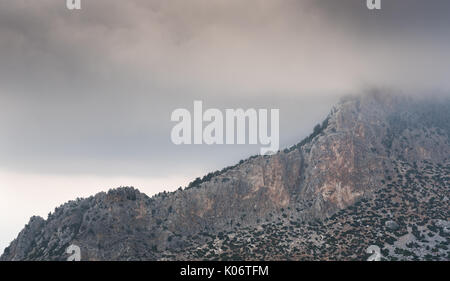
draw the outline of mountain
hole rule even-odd
[[[450,185],[450,100],[446,98],[417,98],[375,93],[362,96],[347,97],[334,107],[322,124],[316,126],[313,133],[298,144],[270,156],[254,156],[235,165],[197,179],[186,188],[170,193],[161,193],[150,198],[132,187],[123,187],[67,203],[59,207],[45,219],[34,216],[1,256],[0,260],[67,260],[66,249],[71,245],[80,246],[82,260],[362,260],[369,258],[368,247],[380,247],[381,260],[450,260],[450,215],[449,211]]]

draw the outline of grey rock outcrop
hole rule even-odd
[[[394,221],[390,220],[386,222],[385,225],[389,230],[394,231],[395,231],[399,229],[399,225]]]

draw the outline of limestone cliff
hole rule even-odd
[[[133,188],[121,188],[98,194],[89,198],[69,202],[57,208],[46,220],[35,216],[5,251],[0,260],[66,260],[65,249],[72,244],[80,246],[83,260],[196,259],[195,250],[208,244],[212,254],[211,259],[241,258],[253,259],[237,249],[225,251],[219,247],[224,240],[224,233],[233,237],[249,236],[249,245],[262,243],[257,234],[249,234],[248,230],[261,231],[270,226],[279,231],[290,221],[295,220],[294,226],[301,230],[312,223],[329,222],[331,218],[363,202],[371,202],[400,174],[399,167],[418,165],[424,169],[428,164],[436,173],[427,174],[434,183],[442,199],[438,207],[434,206],[441,224],[448,224],[449,189],[448,170],[450,159],[450,103],[448,99],[417,99],[381,94],[372,94],[359,97],[348,97],[333,108],[324,122],[316,127],[310,136],[298,144],[270,156],[254,156],[234,166],[208,175],[194,182],[187,188],[170,193],[162,193],[151,198]],[[341,252],[328,257],[326,250],[315,255],[280,240],[279,246],[289,250],[281,255],[269,247],[261,258],[288,259],[331,259],[338,256],[344,259],[352,256]],[[310,243],[320,249],[323,238],[318,238]],[[320,237],[318,229],[302,238]],[[442,234],[443,242],[448,243],[448,234]],[[376,211],[383,212],[382,204]],[[301,235],[294,231],[289,235]]]

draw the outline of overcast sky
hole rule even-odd
[[[205,173],[230,165],[259,151],[259,146],[226,145],[220,146],[190,145],[176,146],[170,142],[171,112],[177,108],[192,109],[193,100],[202,100],[205,108],[280,108],[280,140],[281,148],[298,142],[310,132],[315,124],[322,121],[341,95],[362,92],[374,87],[407,93],[424,94],[450,91],[450,0],[382,0],[382,11],[369,11],[364,0],[265,0],[82,0],[82,11],[68,11],[63,0],[0,0],[0,253],[15,236],[33,214],[46,216],[49,211],[68,200],[91,195],[99,191],[123,185],[133,185],[150,195],[163,190],[172,190]]]

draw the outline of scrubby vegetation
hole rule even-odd
[[[370,245],[379,245],[383,260],[448,260],[450,256],[450,221],[449,201],[450,197],[450,165],[435,165],[427,161],[411,165],[398,160],[393,176],[370,197],[366,198],[322,221],[305,222],[298,218],[295,210],[282,210],[269,221],[254,227],[247,227],[226,233],[222,232],[207,236],[203,234],[204,244],[193,239],[189,241],[188,247],[179,252],[170,253],[179,259],[220,260],[365,260],[371,255],[365,252]]]

